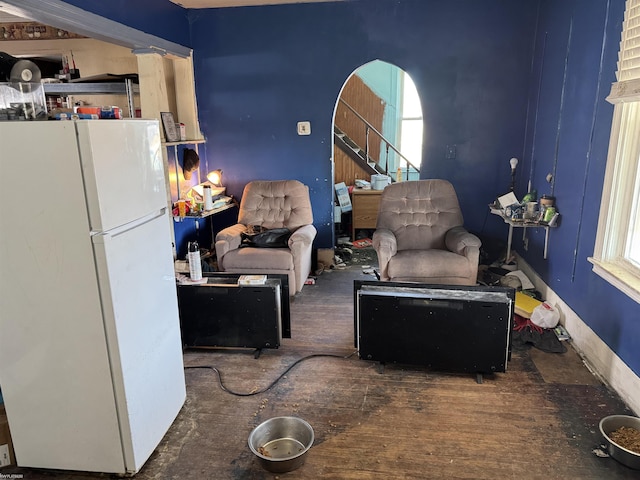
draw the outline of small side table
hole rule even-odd
[[[224,216],[217,218],[216,217],[232,209],[238,209],[238,204],[235,200],[212,210],[200,212],[182,217],[178,215],[173,215],[174,224],[173,225],[177,254],[180,256],[186,254],[187,245],[188,241],[194,240],[198,240],[201,246],[205,246],[201,236],[201,230],[205,240],[208,240],[208,235],[210,235],[210,245],[206,245],[206,247],[213,251],[215,242],[216,228],[221,229],[219,220],[228,218]],[[207,228],[210,233],[204,233]],[[225,227],[224,221],[222,227]],[[215,226],[217,221],[218,227]],[[235,215],[238,215],[236,210]]]
[[[510,257],[511,251],[513,232],[514,228],[523,228],[523,241],[526,241],[526,230],[529,228],[545,228],[545,241],[544,245],[543,258],[547,259],[549,236],[549,230],[555,226],[538,222],[515,221],[505,216],[502,210],[489,206],[491,213],[502,218],[505,223],[509,225],[507,248],[505,261],[508,261]]]

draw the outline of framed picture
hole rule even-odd
[[[161,116],[162,122],[164,129],[165,134],[165,138],[167,142],[175,142],[180,141],[180,135],[178,130],[172,113],[170,112],[161,112]]]

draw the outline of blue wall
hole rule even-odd
[[[538,1],[474,0],[433,1],[429,0],[372,0],[190,11],[200,125],[207,139],[210,162],[224,170],[228,191],[239,197],[246,182],[255,179],[297,178],[310,187],[315,224],[319,231],[315,247],[333,247],[332,117],[342,84],[354,70],[375,58],[395,64],[409,73],[420,91],[426,126],[422,176],[447,178],[457,187],[466,221],[472,230],[493,229],[503,236],[502,226],[485,224],[488,203],[509,188],[509,158],[520,155],[523,149],[529,76]],[[296,135],[296,122],[311,121],[311,136]],[[457,158],[445,161],[445,147],[456,143]]]
[[[548,260],[542,260],[543,231],[532,232],[528,253],[517,244],[516,248],[552,288],[636,374],[640,373],[640,324],[638,317],[638,304],[593,273],[587,257],[593,255],[613,110],[613,106],[605,100],[614,81],[624,7],[624,0],[548,0],[542,2],[534,60],[534,79],[530,100],[531,107],[527,131],[526,152],[519,179],[519,191],[525,193],[528,176],[539,193],[553,193],[557,198],[557,205],[562,217],[561,226],[551,231]],[[554,173],[554,183],[550,184],[545,181],[546,173]]]

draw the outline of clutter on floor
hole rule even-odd
[[[358,249],[370,247],[372,246],[372,240],[369,238],[364,238],[356,240],[352,243],[352,244],[354,248],[358,248]]]
[[[506,259],[500,248],[483,239],[483,252],[481,252],[481,264],[478,271],[478,284],[492,286],[506,286],[516,289],[515,306],[514,310],[513,347],[520,347],[532,346],[546,352],[563,353],[567,351],[566,346],[562,342],[570,340],[570,336],[564,327],[559,324],[560,312],[556,307],[545,301],[532,282],[523,271],[517,269],[517,262],[515,258]],[[494,247],[491,253],[490,247]]]

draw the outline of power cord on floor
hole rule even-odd
[[[313,354],[300,358],[293,363],[270,384],[266,387],[260,390],[248,392],[236,392],[229,389],[224,385],[221,372],[215,367],[208,365],[185,366],[184,369],[211,369],[216,373],[220,387],[224,391],[232,395],[243,397],[252,396],[264,393],[272,388],[289,372],[296,366],[304,361],[314,358],[323,357],[327,357],[345,359],[347,359],[358,353],[355,351],[346,356],[331,354]]]

